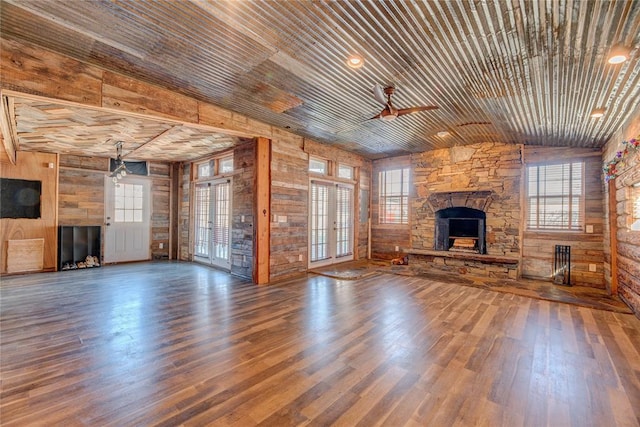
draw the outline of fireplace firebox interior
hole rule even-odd
[[[485,231],[486,213],[480,210],[464,207],[452,207],[439,210],[435,213],[436,217],[435,242],[435,250],[468,252],[486,254]]]

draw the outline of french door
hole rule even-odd
[[[229,270],[230,264],[231,197],[231,183],[229,179],[196,183],[195,189],[194,244],[194,260]]]
[[[314,267],[352,260],[354,256],[354,187],[351,185],[326,181],[311,180],[310,185],[310,197],[309,204],[310,208],[309,263],[309,267]]]
[[[150,242],[151,220],[150,208],[151,190],[151,184],[149,179],[130,175],[124,181],[114,184],[109,177],[105,177],[105,202],[104,263],[147,260],[151,259],[151,246]]]

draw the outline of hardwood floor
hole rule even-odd
[[[66,425],[116,426],[135,425],[208,425],[475,426],[640,426],[640,320],[632,315],[608,312],[420,278],[382,274],[347,282],[317,275],[269,286],[259,286],[197,264],[164,262],[112,266],[96,269],[1,278],[0,295],[0,421],[3,426]]]

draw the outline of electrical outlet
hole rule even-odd
[[[241,215],[241,222],[244,223],[245,221],[245,215]]]
[[[597,271],[597,267],[596,264],[589,264],[588,269],[589,267],[589,272],[595,272]]]
[[[162,243],[159,243],[159,249],[163,249],[164,247],[164,243],[160,242]]]
[[[586,233],[592,233],[594,232],[594,228],[593,225],[586,225]]]
[[[395,251],[398,252],[399,252],[399,246],[395,246]]]
[[[303,255],[301,254],[299,254],[298,261],[303,261]]]

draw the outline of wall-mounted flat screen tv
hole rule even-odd
[[[41,181],[35,181],[18,179],[0,178],[0,218],[19,218],[36,219],[41,217],[41,199],[42,185]]]

